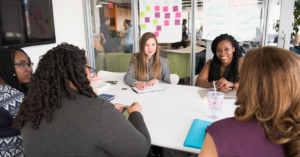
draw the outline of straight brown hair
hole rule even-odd
[[[147,76],[146,69],[146,55],[144,49],[146,42],[151,38],[155,39],[156,43],[156,51],[154,55],[152,56],[153,58],[153,63],[150,68],[150,74],[154,76],[154,79],[157,79],[162,76],[161,75],[160,55],[160,51],[158,45],[157,39],[155,35],[153,33],[150,32],[144,33],[140,40],[139,45],[140,45],[139,50],[139,52],[136,58],[136,61],[137,65],[135,71],[136,75],[136,79],[139,81],[145,80]]]
[[[240,106],[235,111],[235,119],[242,121],[246,121],[252,119],[257,120],[264,128],[269,139],[273,142],[279,144],[284,144],[287,157],[293,157],[300,156],[300,89],[300,57],[293,52],[275,47],[263,47],[257,49],[251,50],[246,54],[240,73],[240,85],[237,94],[237,100],[235,104]]]

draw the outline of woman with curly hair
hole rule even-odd
[[[300,151],[300,86],[299,80],[300,76],[300,58],[292,52],[282,49],[274,47],[263,47],[258,49],[250,50],[245,56],[243,65],[240,70],[240,85],[237,94],[235,105],[239,105],[235,111],[235,117],[221,120],[214,123],[206,129],[207,133],[199,157],[214,156],[232,156],[255,157],[263,156],[264,157],[300,157]]]
[[[211,49],[214,54],[213,60],[208,60],[207,62],[198,76],[196,83],[197,86],[205,88],[213,88],[213,81],[217,82],[216,83],[216,87],[222,92],[226,92],[230,89],[234,89],[237,85],[238,79],[238,69],[242,66],[243,59],[240,55],[240,50],[237,41],[230,35],[226,34],[222,34],[214,39],[212,43]]]
[[[128,120],[120,113],[125,107],[119,104],[114,105],[103,99],[99,99],[93,91],[91,85],[91,73],[85,55],[85,51],[75,46],[64,43],[48,51],[40,60],[33,79],[29,86],[28,92],[15,119],[13,126],[17,129],[21,129],[23,140],[23,144],[26,156],[34,157],[45,156],[142,156],[146,156],[150,146],[150,136],[142,117],[141,112],[141,105],[137,103],[127,107],[129,114]]]
[[[13,47],[8,48],[2,49],[0,51],[0,156],[11,157],[20,157],[24,156],[22,142],[22,138],[19,131],[12,128],[14,118],[19,110],[19,106],[22,101],[27,90],[26,84],[30,82],[31,76],[32,67],[33,63],[31,63],[30,59],[27,55],[22,49]]]

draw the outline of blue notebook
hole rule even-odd
[[[100,98],[110,101],[114,99],[116,97],[113,95],[106,94],[102,94],[97,97]]]
[[[200,149],[202,148],[202,147],[206,132],[205,130],[208,126],[212,124],[213,122],[206,121],[198,119],[194,119],[194,120],[187,136],[184,143],[184,146],[189,147]]]

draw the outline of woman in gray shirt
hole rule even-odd
[[[146,156],[150,147],[150,136],[141,113],[141,104],[135,103],[127,108],[129,115],[128,121],[120,112],[124,111],[125,106],[120,104],[113,104],[103,99],[97,98],[90,85],[94,72],[87,64],[84,50],[82,50],[75,46],[64,43],[48,51],[39,62],[26,96],[21,104],[13,125],[14,129],[21,129],[25,154],[29,157],[52,157],[65,156],[108,157],[112,156],[121,157],[141,157]]]
[[[151,86],[155,85],[159,83],[166,83],[170,84],[171,83],[170,78],[170,70],[169,68],[167,59],[160,57],[160,52],[159,50],[156,36],[152,33],[148,32],[144,34],[140,40],[140,52],[132,55],[132,58],[129,64],[127,72],[124,78],[124,82],[128,85],[137,87],[140,91],[141,90],[148,87],[146,86]]]
[[[133,43],[131,38],[132,32],[131,24],[130,23],[131,21],[127,19],[125,19],[123,24],[124,26],[124,27],[120,32],[121,35],[119,36],[122,38],[121,43],[123,52],[126,53],[132,53],[132,48],[133,44],[131,43]]]

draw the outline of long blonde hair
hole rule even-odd
[[[235,111],[235,119],[242,121],[253,119],[257,120],[265,128],[268,138],[273,142],[279,144],[284,144],[287,156],[292,157],[300,156],[300,81],[300,57],[290,51],[274,47],[264,47],[251,50],[246,54],[240,73],[240,85],[237,94],[237,98],[236,105],[240,105]]]
[[[139,45],[140,45],[138,54],[135,61],[136,61],[137,65],[135,71],[136,75],[136,79],[139,81],[145,80],[147,76],[146,61],[146,55],[144,50],[147,40],[151,38],[155,39],[156,43],[156,51],[154,55],[152,56],[153,58],[153,63],[150,68],[150,74],[154,76],[154,79],[157,79],[162,76],[161,75],[160,55],[160,51],[158,45],[157,39],[155,35],[153,33],[149,32],[147,32],[141,37]]]

